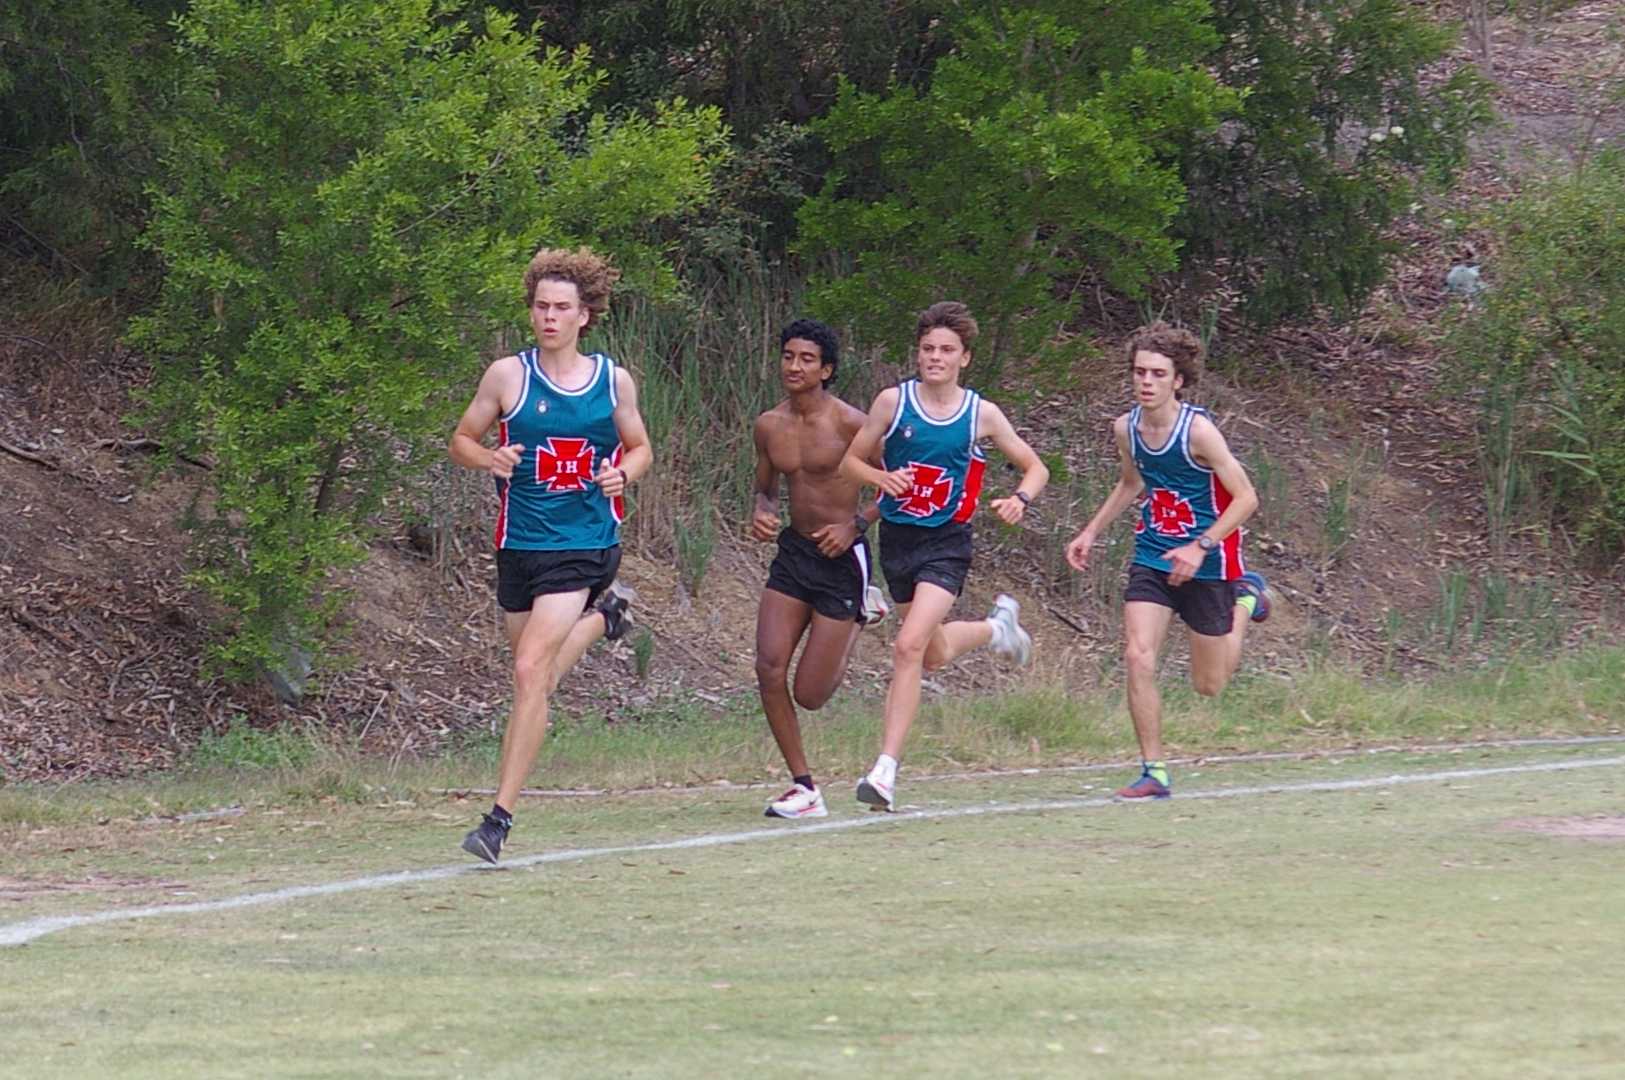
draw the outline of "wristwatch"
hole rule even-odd
[[[1206,552],[1211,552],[1217,548],[1219,542],[1208,535],[1204,533],[1197,538],[1196,542],[1200,549]]]

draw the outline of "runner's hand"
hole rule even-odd
[[[611,465],[606,461],[601,465],[599,470],[593,479],[605,496],[611,498],[617,497],[625,493],[626,487],[626,477],[624,472],[619,466]]]
[[[1014,496],[993,500],[988,504],[998,517],[1007,524],[1014,525],[1022,520],[1026,507],[1022,501]]]
[[[854,522],[848,522],[844,524],[827,525],[814,530],[811,537],[816,543],[821,554],[827,558],[833,558],[843,554],[852,547],[859,535]]]
[[[1094,546],[1095,538],[1083,529],[1068,545],[1065,553],[1068,564],[1075,570],[1081,572],[1086,571],[1090,549]]]
[[[776,512],[771,512],[758,508],[753,513],[749,529],[749,534],[753,539],[763,542],[773,542],[776,538],[780,528],[780,521]]]
[[[524,445],[515,443],[499,446],[493,451],[489,471],[499,479],[511,479],[515,468],[518,464],[525,449]]]
[[[906,467],[884,473],[878,485],[883,492],[900,499],[912,489],[914,477],[912,467]]]
[[[1168,577],[1168,585],[1176,587],[1182,585],[1192,579],[1206,557],[1206,552],[1193,542],[1168,551],[1166,556],[1172,567]]]

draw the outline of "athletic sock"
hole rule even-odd
[[[889,755],[881,754],[878,758],[875,767],[888,782],[895,779],[898,766],[897,760]]]
[[[1169,785],[1169,777],[1167,768],[1162,760],[1148,761],[1143,762],[1144,771],[1159,783],[1165,786]]]
[[[793,776],[793,782],[810,791],[815,791],[816,789],[812,776],[808,774]]]
[[[494,803],[490,816],[495,819],[501,824],[505,831],[512,826],[513,819],[511,813],[507,810],[499,805]]]
[[[1236,599],[1235,604],[1237,606],[1243,607],[1250,618],[1255,612],[1258,600],[1256,595],[1249,593],[1245,593]]]

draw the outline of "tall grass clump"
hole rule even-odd
[[[687,591],[698,593],[721,535],[742,525],[750,503],[755,459],[753,428],[755,417],[781,399],[779,333],[786,324],[803,316],[803,278],[785,266],[743,263],[705,272],[690,280],[684,300],[667,301],[634,294],[618,299],[593,344],[632,370],[638,379],[640,402],[658,464],[633,491],[633,512],[623,532],[645,555],[672,560]],[[845,342],[834,391],[863,408],[869,402],[871,378]]]
[[[207,731],[189,757],[188,764],[197,769],[232,769],[299,768],[308,764],[317,756],[317,746],[311,734],[299,728],[284,725],[269,729],[252,728],[244,718],[238,718],[222,731]]]
[[[1479,451],[1491,521],[1503,535],[1512,528],[1533,526],[1561,531],[1602,564],[1625,552],[1625,156],[1610,152],[1535,184],[1491,216],[1499,254],[1485,272],[1491,286],[1478,304],[1460,314],[1450,341],[1458,372],[1478,393],[1482,407]]]

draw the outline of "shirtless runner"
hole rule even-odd
[[[861,624],[881,619],[887,613],[879,589],[873,585],[871,553],[865,535],[879,511],[873,502],[859,510],[859,484],[839,474],[840,462],[866,415],[827,391],[840,360],[834,331],[815,321],[799,319],[781,332],[780,374],[787,398],[757,418],[754,429],[757,463],[751,537],[779,545],[758,609],[756,671],[763,709],[792,778],[792,787],[768,805],[766,816],[788,818],[826,817],[826,803],[809,770],[795,706],[816,711],[828,701],[842,680]],[[780,529],[779,496],[781,475],[788,481],[790,525]],[[792,655],[804,636],[806,641],[791,684],[788,674]]]

